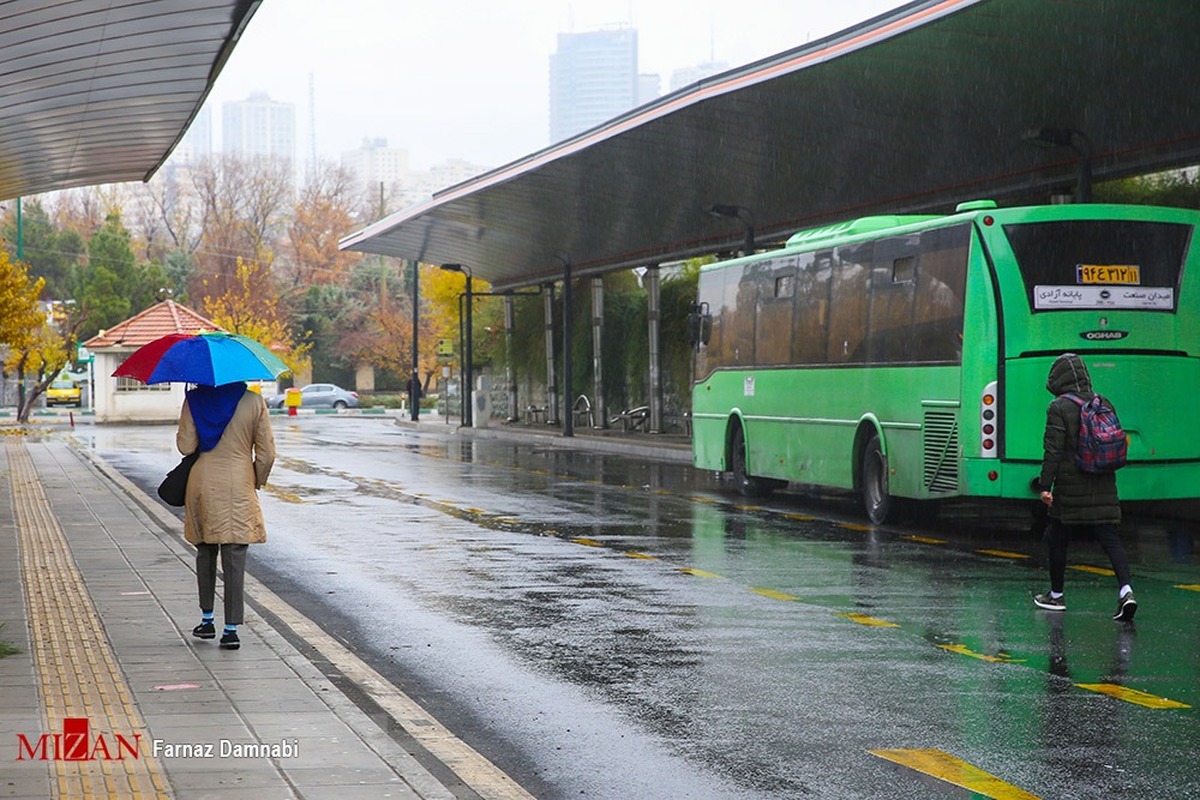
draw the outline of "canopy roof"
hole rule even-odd
[[[342,240],[342,248],[437,263],[460,262],[501,289],[556,279],[569,259],[576,276],[739,247],[744,235],[741,223],[705,213],[715,204],[743,207],[762,243],[810,226],[876,213],[950,211],[958,201],[987,197],[1003,202],[1045,202],[1048,187],[1074,185],[1079,155],[1088,154],[1097,180],[1200,162],[1200,82],[1191,77],[1200,60],[1200,16],[1191,0],[918,0],[841,33],[692,85],[561,143],[434,195],[431,200],[392,215]],[[1059,143],[1040,147],[1030,138],[1047,127]]]
[[[79,186],[130,180],[148,180],[168,157],[203,102],[260,0],[8,0],[0,4],[0,199]]]

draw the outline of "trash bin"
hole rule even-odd
[[[285,393],[285,404],[287,408],[287,414],[290,416],[295,416],[302,402],[302,393],[300,389],[296,388],[288,388]]]

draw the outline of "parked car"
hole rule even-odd
[[[357,393],[343,389],[337,385],[325,383],[318,383],[305,386],[301,390],[301,408],[332,408],[336,409],[353,408],[359,408],[360,402]],[[266,402],[269,408],[281,408],[285,406],[286,393],[280,393],[267,398]]]
[[[81,391],[79,385],[71,380],[56,380],[50,384],[46,391],[46,406],[54,406],[63,405],[77,407],[81,406]]]

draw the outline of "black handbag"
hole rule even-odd
[[[185,504],[187,482],[192,468],[199,455],[198,451],[191,454],[184,456],[179,464],[168,472],[166,476],[158,488],[157,493],[162,500],[169,505],[182,508]]]

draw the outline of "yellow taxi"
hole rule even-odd
[[[56,380],[50,384],[46,392],[46,400],[47,406],[55,406],[62,405],[78,407],[81,402],[81,391],[79,385],[71,380]]]

